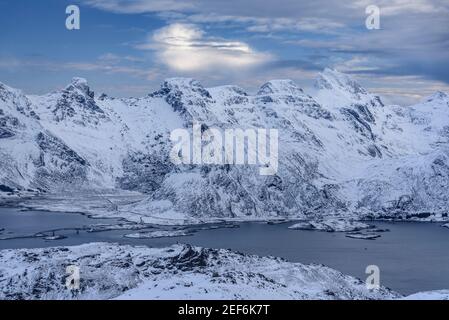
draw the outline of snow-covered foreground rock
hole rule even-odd
[[[95,94],[84,79],[75,78],[64,89],[41,96],[28,95],[0,83],[0,200],[37,193],[44,198],[25,203],[29,207],[51,210],[86,212],[93,215],[122,217],[135,222],[170,224],[197,223],[219,219],[262,220],[280,218],[305,220],[338,217],[347,219],[370,218],[386,218],[448,221],[449,191],[449,97],[440,91],[413,106],[388,106],[350,77],[334,70],[326,69],[317,77],[315,93],[309,95],[289,80],[275,80],[265,83],[255,95],[235,86],[205,88],[194,79],[168,78],[157,91],[140,98],[121,99]],[[257,165],[175,165],[170,160],[172,130],[182,128],[191,130],[193,123],[201,123],[203,128],[232,129],[277,129],[279,133],[279,168],[274,176],[261,176]],[[116,199],[127,191],[131,200]]]
[[[279,258],[245,255],[227,250],[206,249],[184,245],[176,245],[166,248],[136,247],[102,243],[91,243],[79,246],[34,249],[0,250],[0,299],[394,299],[400,296],[384,287],[377,290],[368,290],[362,281],[321,265],[308,265],[288,262]],[[66,287],[66,267],[70,265],[78,266],[80,270],[80,291],[70,292]]]
[[[421,292],[405,297],[404,300],[449,300],[449,290],[434,290],[436,291]]]

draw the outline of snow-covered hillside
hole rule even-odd
[[[27,190],[46,192],[53,206],[62,209],[51,196],[58,192],[58,199],[71,206],[70,211],[100,211],[107,215],[122,216],[135,221],[155,222],[171,219],[178,222],[230,218],[236,219],[303,218],[334,215],[349,217],[380,217],[446,219],[449,202],[449,153],[448,149],[449,127],[449,97],[440,91],[413,106],[386,106],[378,96],[371,94],[352,78],[334,70],[326,69],[318,76],[313,97],[289,80],[274,80],[266,82],[254,96],[235,86],[224,86],[207,89],[193,79],[175,78],[167,79],[159,90],[141,98],[119,99],[102,95],[96,96],[83,78],[76,78],[62,90],[42,96],[28,96],[0,83],[0,195],[20,194]],[[193,122],[200,122],[204,128],[263,128],[279,130],[279,169],[275,176],[261,176],[257,166],[241,165],[175,165],[170,160],[170,133],[177,128],[191,129]],[[143,193],[142,200],[111,205],[111,198],[105,202],[102,190],[119,194],[124,190]],[[101,200],[86,206],[85,198],[71,199],[81,192],[92,195],[102,193]]]
[[[0,250],[0,299],[128,299],[266,299],[305,300],[309,299],[330,300],[378,299],[447,300],[449,296],[449,290],[421,292],[404,297],[388,288],[368,289],[365,282],[322,265],[310,264],[292,263],[280,258],[249,255],[222,249],[211,249],[181,245],[175,245],[164,248],[154,248],[103,243],[91,243],[78,246],[37,249]],[[78,267],[80,272],[80,290],[69,290],[66,286],[68,265]]]
[[[207,249],[182,245],[176,245],[166,248],[133,247],[102,243],[92,243],[79,246],[35,249],[0,250],[0,299],[242,299],[391,299],[401,297],[397,293],[382,287],[378,290],[368,289],[363,281],[321,265],[308,265],[288,262],[279,258],[246,255],[222,249]],[[72,265],[78,267],[80,272],[80,289],[76,291],[68,290],[65,284],[67,278],[66,267]]]

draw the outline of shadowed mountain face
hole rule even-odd
[[[206,89],[194,79],[175,78],[166,80],[159,90],[143,98],[115,99],[102,95],[97,99],[84,78],[75,78],[65,89],[42,96],[28,96],[0,83],[0,196],[31,189],[40,192],[71,192],[108,189],[139,191],[148,197],[125,208],[134,212],[157,212],[162,216],[192,217],[200,219],[230,217],[252,218],[285,217],[311,217],[328,215],[361,216],[444,216],[449,203],[449,154],[448,149],[449,127],[449,96],[439,91],[416,106],[385,106],[379,98],[371,94],[352,78],[334,70],[326,69],[318,76],[314,98],[288,80],[273,80],[263,85],[255,96],[236,86],[225,86]],[[205,127],[246,129],[251,128],[277,129],[279,133],[279,168],[275,176],[260,176],[258,166],[238,165],[175,165],[168,158],[171,150],[170,133],[177,128],[190,128],[198,121]]]

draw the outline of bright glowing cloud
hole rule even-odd
[[[229,68],[250,68],[270,61],[272,58],[271,54],[254,51],[248,44],[238,41],[229,41],[224,39],[207,37],[204,31],[192,24],[187,24],[175,23],[155,31],[151,37],[149,43],[138,47],[142,49],[151,49],[156,51],[156,55],[159,61],[175,71],[185,72],[198,71],[212,71],[217,68],[224,68],[229,70]]]

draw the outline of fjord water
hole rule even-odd
[[[381,233],[381,237],[375,240],[348,239],[344,233],[331,233],[311,231],[291,230],[286,228],[293,223],[270,225],[263,223],[241,223],[239,228],[228,228],[200,230],[190,236],[152,239],[130,239],[122,236],[138,231],[120,230],[88,233],[84,231],[77,232],[75,228],[96,224],[114,224],[120,221],[115,219],[92,219],[81,214],[34,211],[21,211],[11,208],[0,208],[0,229],[5,228],[0,234],[0,238],[13,238],[0,241],[0,249],[13,248],[27,248],[75,245],[90,242],[114,242],[124,244],[145,245],[159,247],[166,246],[179,242],[205,247],[218,248],[227,248],[250,254],[278,256],[294,262],[323,264],[362,279],[366,279],[365,268],[369,265],[377,265],[380,269],[380,280],[383,285],[404,294],[409,294],[414,292],[449,288],[449,229],[443,228],[437,223],[426,223],[404,222],[400,223],[382,222],[373,223],[380,228],[388,228],[390,232]],[[34,233],[58,229],[57,234],[68,238],[52,241],[30,237]]]

